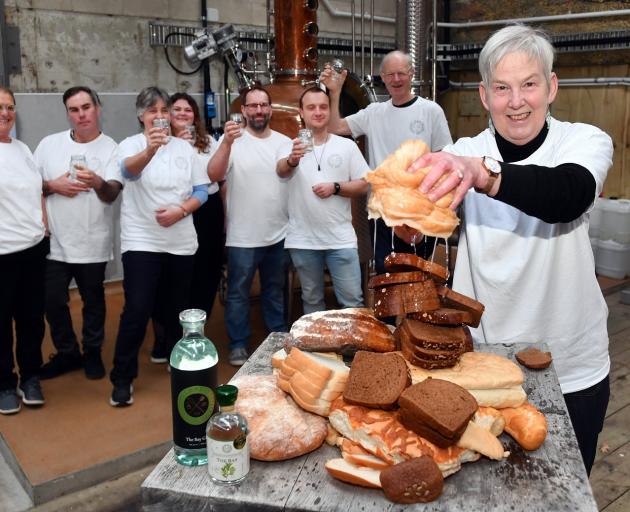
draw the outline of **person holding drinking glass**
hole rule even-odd
[[[137,115],[143,131],[122,141],[119,146],[120,165],[124,189],[121,211],[121,247],[124,272],[124,287],[125,301],[115,348],[114,365],[110,377],[114,387],[110,401],[114,407],[133,404],[132,382],[138,375],[138,353],[145,336],[147,323],[155,309],[164,320],[165,342],[169,353],[181,334],[178,319],[179,312],[188,307],[195,252],[198,245],[191,214],[206,202],[208,185],[207,169],[201,164],[194,149],[183,139],[169,136],[171,100],[165,90],[152,86],[142,90],[136,98]]]
[[[11,136],[16,117],[15,97],[11,90],[0,86],[0,345],[0,414],[16,414],[21,408],[20,397],[25,405],[42,405],[44,401],[38,374],[42,361],[41,347],[45,329],[44,320],[45,297],[44,290],[46,257],[49,247],[43,214],[42,197],[42,180],[31,152],[27,146]],[[16,358],[19,371],[19,388],[15,365]],[[13,321],[15,325],[16,344],[14,348]]]

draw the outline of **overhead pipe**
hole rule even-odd
[[[337,17],[354,18],[355,15],[354,10],[352,12],[342,11],[332,6],[329,0],[321,0],[321,2],[327,9],[332,16]],[[381,22],[394,24],[396,22],[395,18],[386,17],[382,16],[370,16],[375,20]],[[354,4],[354,0],[352,3]]]

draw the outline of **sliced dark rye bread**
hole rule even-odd
[[[423,423],[416,421],[414,417],[408,417],[408,412],[401,409],[398,414],[398,418],[403,425],[413,424],[413,429],[409,428],[409,430],[412,430],[421,437],[441,448],[447,448],[457,443],[459,438],[448,438]]]
[[[396,272],[381,274],[372,277],[368,282],[368,288],[373,289],[379,287],[391,285],[424,281],[431,278],[428,274],[420,271],[414,271],[412,272]]]
[[[448,276],[448,270],[441,265],[423,259],[413,254],[392,252],[384,258],[384,263],[385,269],[392,272],[403,272],[420,270],[429,274],[434,279],[442,283],[446,281]]]
[[[455,326],[464,324],[469,325],[472,323],[472,316],[469,311],[459,310],[451,308],[442,307],[432,311],[426,311],[415,313],[411,313],[409,317],[423,322],[438,325],[446,325]]]
[[[431,350],[454,351],[458,350],[462,352],[466,345],[466,331],[463,326],[446,326],[429,324],[409,318],[405,318],[401,323],[399,328],[405,330],[408,335],[411,342],[420,348]]]
[[[406,388],[399,398],[398,402],[405,419],[403,423],[406,427],[415,432],[414,428],[417,423],[423,424],[448,439],[458,440],[461,436],[478,408],[475,398],[465,389],[455,384],[444,380],[430,378]]]
[[[436,310],[440,305],[440,301],[437,295],[436,288],[434,282],[430,279],[425,281],[385,286],[374,289],[374,313],[377,318],[401,315],[414,312]]]
[[[344,400],[351,404],[372,408],[389,409],[393,408],[403,390],[411,384],[411,379],[407,365],[401,356],[396,353],[386,353],[382,354],[364,351],[360,351],[355,354],[343,394]]]
[[[458,355],[451,359],[432,360],[422,358],[416,355],[415,348],[405,337],[401,337],[400,342],[400,350],[404,358],[408,360],[412,365],[429,370],[436,369],[449,368],[455,366],[459,359],[459,355]]]
[[[482,315],[485,308],[485,306],[476,300],[454,291],[446,286],[438,286],[437,291],[443,307],[447,307],[467,311],[471,314],[472,320],[469,325],[473,327],[478,327]]]

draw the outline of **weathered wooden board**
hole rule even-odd
[[[596,511],[597,507],[586,475],[553,366],[546,370],[538,371],[524,370],[526,375],[525,388],[531,401],[544,412],[549,424],[549,435],[541,448],[534,452],[525,452],[506,434],[500,438],[512,455],[505,461],[499,462],[487,460],[467,464],[457,473],[446,480],[443,495],[435,503],[413,506],[401,506],[388,502],[380,490],[365,489],[340,482],[330,477],[323,468],[327,459],[340,456],[338,450],[325,445],[313,453],[286,462],[268,463],[252,461],[250,474],[242,484],[232,487],[222,487],[212,484],[205,468],[184,468],[174,461],[173,454],[169,452],[142,484],[143,505],[147,511],[237,511],[337,511],[360,510],[365,512],[388,511],[456,511],[460,510],[559,511]],[[270,373],[271,354],[282,345],[282,335],[272,334],[263,343],[237,375]],[[485,345],[476,349],[498,353],[513,359],[514,352],[524,348],[519,345]]]

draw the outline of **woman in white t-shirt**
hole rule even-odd
[[[49,246],[42,211],[42,179],[34,162],[33,155],[27,146],[11,136],[16,116],[16,107],[14,93],[8,88],[0,87],[0,414],[15,414],[21,409],[20,396],[24,405],[42,405],[44,401],[38,375],[42,363],[41,346],[44,334],[44,300],[45,264]],[[14,351],[19,371],[19,386],[15,366]],[[14,350],[13,321],[15,325],[16,340]]]
[[[198,244],[191,214],[207,200],[208,180],[207,171],[188,142],[170,135],[170,100],[167,92],[156,87],[147,87],[141,91],[136,100],[137,113],[143,132],[123,140],[119,146],[120,164],[124,188],[121,209],[121,247],[124,276],[125,302],[116,343],[113,368],[110,377],[114,387],[110,403],[114,406],[130,405],[133,401],[131,384],[138,374],[138,353],[146,332],[147,323],[155,308],[163,319],[168,354],[181,335],[178,317],[179,312],[188,307],[195,252]]]
[[[591,469],[609,398],[610,359],[608,354],[607,307],[596,279],[593,258],[588,235],[589,213],[602,188],[612,162],[613,146],[610,137],[596,126],[558,121],[551,116],[550,109],[558,91],[558,80],[552,69],[555,50],[544,33],[523,25],[511,25],[491,35],[480,54],[479,67],[482,79],[479,88],[482,104],[489,114],[490,126],[477,136],[462,138],[439,153],[432,153],[417,160],[410,168],[412,172],[428,165],[432,167],[419,189],[435,202],[449,192],[454,192],[453,209],[462,201],[462,226],[452,288],[485,304],[486,308],[479,327],[472,332],[476,343],[546,343],[551,350],[554,364],[587,472]]]

